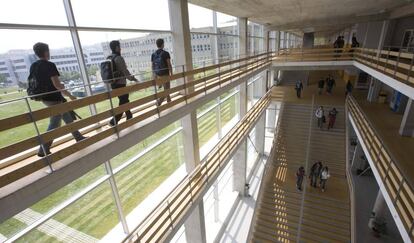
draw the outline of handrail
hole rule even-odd
[[[20,161],[10,158],[18,154],[23,154],[18,157],[30,156],[26,152],[44,142],[59,138],[73,131],[87,128],[109,119],[115,115],[131,109],[137,110],[138,115],[132,119],[121,123],[114,127],[101,129],[97,134],[87,139],[59,150],[42,159],[38,159],[22,167],[18,167],[19,176],[8,176],[11,170],[0,172],[0,188],[41,168],[46,164],[50,165],[74,152],[84,148],[112,135],[116,134],[130,126],[154,116],[160,116],[168,109],[191,101],[198,96],[217,88],[233,79],[247,74],[272,62],[303,61],[322,61],[355,60],[390,74],[399,79],[404,76],[405,69],[408,77],[406,80],[414,84],[414,77],[409,77],[412,75],[411,70],[414,59],[413,54],[407,53],[396,53],[389,51],[379,51],[374,49],[358,48],[345,48],[341,49],[329,48],[290,48],[271,53],[263,53],[253,56],[202,67],[177,73],[172,76],[144,82],[111,91],[108,87],[106,92],[89,96],[78,100],[71,101],[51,107],[41,109],[10,117],[0,120],[0,132],[13,129],[19,129],[20,125],[31,124],[37,127],[37,121],[68,111],[107,101],[111,98],[121,95],[144,90],[153,89],[153,93],[137,99],[118,107],[113,107],[83,119],[47,132],[39,132],[31,137],[27,137],[20,141],[0,148],[0,171],[14,165]],[[177,85],[168,90],[158,92],[157,87],[165,82],[177,82]],[[158,106],[155,100],[168,95],[173,96],[172,102]],[[407,58],[411,58],[410,65],[406,64]],[[26,97],[29,112],[30,105]]]
[[[182,222],[190,211],[193,205],[203,198],[203,191],[208,190],[208,183],[213,183],[222,170],[224,169],[239,145],[242,138],[246,137],[263,112],[268,106],[271,100],[271,91],[269,91],[257,102],[241,121],[238,122],[230,131],[207,155],[200,164],[175,187],[164,199],[132,232],[123,242],[163,242],[167,237],[169,231],[170,233],[181,226],[179,222]]]
[[[36,127],[36,122],[54,115],[73,110],[125,94],[153,87],[155,91],[158,86],[169,81],[177,80],[182,82],[177,86],[173,87],[169,90],[154,93],[115,108],[114,107],[78,121],[68,124],[48,132],[40,133],[32,137],[26,138],[22,141],[0,148],[0,169],[4,167],[0,173],[0,187],[7,185],[48,165],[50,166],[57,161],[73,153],[122,131],[133,125],[151,117],[164,115],[167,109],[175,106],[189,103],[201,96],[230,82],[236,78],[244,76],[269,64],[268,52],[254,56],[230,61],[215,65],[200,68],[175,74],[167,78],[153,80],[114,90],[108,90],[104,93],[94,95],[81,99],[68,102],[54,106],[0,120],[0,131],[15,129],[23,125],[33,123]],[[137,107],[139,114],[129,120],[110,128],[103,128],[94,135],[84,140],[61,149],[44,158],[39,158],[30,163],[20,165],[16,162],[2,164],[9,157],[39,145],[40,141],[45,142],[58,138],[73,131],[78,130],[110,118],[117,114],[121,114],[126,111]],[[172,94],[172,102],[161,105],[155,104],[157,99],[168,95]],[[205,76],[207,70],[214,70],[213,74]],[[202,74],[197,78],[193,76],[197,74]]]
[[[361,135],[363,141],[367,148],[370,155],[388,193],[404,225],[405,229],[411,240],[414,240],[414,234],[413,230],[414,224],[414,186],[406,179],[407,177],[406,172],[399,167],[391,152],[382,141],[374,127],[355,99],[348,95],[347,102],[349,113],[355,122],[356,127]]]

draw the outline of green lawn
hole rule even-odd
[[[118,187],[122,205],[125,214],[129,213],[138,205],[183,163],[182,144],[182,134],[178,133],[139,159],[135,161],[114,177]],[[109,183],[105,182],[53,217],[56,220],[69,226],[99,239],[109,232],[119,222]],[[50,210],[89,185],[105,174],[104,166],[101,165],[80,178],[32,206],[31,209],[41,213],[46,213]],[[110,160],[114,169],[144,149],[180,126],[179,121],[168,126]],[[216,114],[214,109],[199,120],[200,147],[217,132],[215,125]],[[223,125],[236,115],[235,102],[236,97],[232,97],[221,105],[221,117]],[[22,230],[25,225],[13,218],[0,224],[0,233],[10,236]],[[54,239],[39,231],[35,230],[25,236],[22,242],[48,242]],[[214,100],[199,109],[204,109],[216,101]],[[105,104],[101,104],[98,109],[106,109]],[[139,94],[131,98],[136,99],[143,94]],[[17,133],[16,136],[23,136],[24,133]]]

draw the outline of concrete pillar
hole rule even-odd
[[[303,42],[302,47],[305,48],[313,48],[314,46],[314,33],[312,32],[308,33],[304,33],[303,38]]]
[[[265,119],[266,117],[264,112],[260,118],[259,118],[257,123],[255,127],[255,146],[257,150],[258,154],[259,157],[264,155],[265,136],[265,124],[266,120]]]
[[[388,29],[389,23],[391,21],[387,20],[384,20],[382,24],[381,32],[380,35],[377,50],[379,51],[383,49],[384,43]],[[378,52],[377,55],[378,58],[380,56],[380,52]]]
[[[377,102],[381,90],[382,82],[372,77],[370,77],[371,79],[370,86],[369,88],[367,100],[370,102]]]
[[[247,38],[247,27],[248,29],[247,22],[247,18],[238,18],[238,24],[239,42],[239,54],[242,58],[243,57],[247,55],[247,43],[248,45]]]
[[[362,147],[359,142],[358,143],[355,148],[352,158],[351,169],[354,168],[363,170],[365,167],[365,160],[364,162],[361,158],[364,154]]]
[[[192,57],[191,38],[189,25],[188,8],[188,0],[168,0],[170,16],[170,22],[172,34],[175,64],[184,66],[186,70],[193,70]],[[199,145],[196,112],[194,111],[182,118],[184,154],[187,172],[189,173],[194,170],[195,167],[200,164]],[[186,237],[187,242],[204,243],[206,242],[206,236],[204,210],[203,202],[201,201],[193,211],[184,224]],[[194,88],[189,87],[189,91]]]
[[[218,58],[219,59],[218,42],[218,36],[216,35],[212,35],[214,36],[209,36],[213,38],[213,42],[214,48],[213,47],[214,53],[213,52],[214,62],[216,64],[220,63],[219,62]],[[213,11],[213,32],[216,34],[218,34],[217,19],[217,12],[215,11]]]
[[[399,131],[400,135],[410,137],[414,137],[414,101],[413,99],[409,99],[407,103],[405,111],[403,117],[400,127]]]
[[[247,168],[247,141],[245,138],[233,158],[233,190],[238,192],[240,196],[248,196],[247,194],[247,190],[245,190],[247,181],[246,180],[247,174],[246,176]]]
[[[269,30],[265,30],[264,33],[264,46],[265,44],[264,48],[265,52],[269,52],[270,48],[270,32]]]
[[[369,228],[373,229],[374,228],[376,223],[382,224],[386,214],[388,208],[382,193],[380,189],[379,188],[378,193],[371,213],[372,219],[371,217],[368,224]]]

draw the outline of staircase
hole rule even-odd
[[[350,242],[350,210],[348,189],[345,177],[345,116],[343,107],[336,107],[339,112],[334,129],[327,131],[326,127],[322,130],[317,128],[311,104],[296,104],[284,103],[280,113],[279,129],[274,140],[274,152],[268,162],[262,183],[253,221],[250,230],[249,242]],[[329,166],[331,176],[327,183],[327,191],[321,192],[319,188],[310,188],[308,179],[304,180],[302,193],[297,190],[295,173],[299,166],[305,166],[307,176],[310,168],[316,160],[321,160],[323,164]],[[326,112],[331,107],[325,107]],[[308,143],[310,144],[308,152]]]

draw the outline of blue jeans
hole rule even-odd
[[[70,112],[65,112],[65,113],[50,117],[49,125],[48,126],[47,131],[49,131],[58,128],[61,124],[61,120],[63,119],[66,124],[72,123],[75,120]],[[47,141],[43,144],[45,151],[43,151],[42,146],[40,146],[39,151],[39,153],[45,153],[43,152],[49,153],[50,152],[50,148],[53,142],[53,140],[49,141]],[[64,102],[62,101],[42,101],[42,102],[45,106],[50,107]],[[84,138],[80,132],[79,131],[76,131],[72,132],[73,137],[78,141],[82,140]]]

